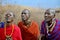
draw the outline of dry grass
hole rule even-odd
[[[40,27],[41,22],[44,18],[44,15],[45,9],[35,8],[27,7],[23,6],[19,6],[13,5],[15,6],[8,5],[0,7],[1,11],[0,9],[1,13],[3,19],[1,20],[4,21],[4,15],[5,11],[10,10],[14,12],[16,16],[15,20],[15,24],[17,24],[19,20],[20,22],[21,20],[21,16],[20,18],[22,10],[27,9],[29,9],[31,12],[31,20],[32,20],[36,21],[39,25]],[[56,13],[56,18],[60,19],[60,13]],[[58,10],[60,10],[59,8]]]

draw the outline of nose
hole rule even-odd
[[[49,14],[45,14],[45,17],[49,16],[47,15]]]
[[[10,15],[7,15],[8,18]]]
[[[22,14],[22,17],[26,16],[24,15],[26,14]]]

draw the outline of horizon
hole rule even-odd
[[[2,0],[2,5],[10,4],[13,5],[18,5],[27,6],[39,8],[60,8],[60,0]]]

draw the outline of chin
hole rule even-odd
[[[10,19],[9,21],[5,21],[8,23],[11,23]]]
[[[21,19],[24,21],[26,21],[26,19]]]
[[[46,20],[44,21],[49,22],[51,20]]]
[[[27,20],[23,20],[21,21],[25,21]]]

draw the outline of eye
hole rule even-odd
[[[45,16],[46,14],[49,15],[51,14],[49,12],[45,12]]]
[[[21,14],[25,14],[27,13],[23,13]]]
[[[9,16],[12,16],[10,13]]]

